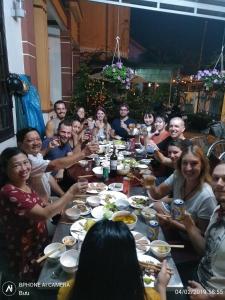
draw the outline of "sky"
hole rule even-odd
[[[143,55],[142,60],[149,63],[164,64],[178,64],[182,66],[181,69],[182,73],[191,74],[195,74],[199,68],[199,62],[204,27],[207,26],[206,29],[205,40],[202,55],[201,65],[200,69],[205,68],[214,67],[221,51],[225,22],[217,20],[173,14],[132,8],[131,11],[131,37],[145,48],[148,51]],[[207,21],[207,25],[205,25],[205,21]]]

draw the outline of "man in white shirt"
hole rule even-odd
[[[76,153],[73,153],[69,156],[63,157],[58,159],[50,160],[52,161],[43,159],[41,152],[42,142],[38,131],[34,128],[29,127],[21,130],[17,133],[17,142],[19,147],[27,154],[32,166],[30,178],[30,182],[31,186],[46,202],[49,197],[52,188],[57,194],[62,195],[59,193],[63,192],[59,186],[53,178],[48,172],[55,171],[61,169],[68,168],[78,161],[91,154],[96,152],[98,149],[98,144],[88,144],[83,150]]]
[[[212,182],[214,193],[219,204],[215,209],[212,216],[204,237],[203,237],[198,229],[189,215],[186,215],[183,222],[187,232],[193,245],[200,254],[204,255],[199,264],[197,272],[198,282],[194,281],[189,281],[189,295],[192,300],[208,300],[212,299],[216,300],[225,299],[225,162],[218,164],[215,168],[212,175]]]

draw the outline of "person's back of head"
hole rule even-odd
[[[105,220],[97,222],[88,232],[82,246],[79,260],[79,264],[74,287],[70,295],[70,299],[83,300],[107,300],[145,300],[145,295],[142,275],[137,258],[134,238],[129,229],[124,223]]]

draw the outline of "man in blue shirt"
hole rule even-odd
[[[125,140],[127,140],[129,137],[129,125],[132,124],[136,124],[136,121],[130,118],[129,117],[129,107],[126,103],[120,105],[120,111],[119,109],[120,114],[120,118],[113,119],[112,126],[111,136],[114,138],[121,138]]]
[[[64,157],[71,154],[72,150],[69,143],[69,139],[71,138],[72,132],[72,123],[66,120],[64,120],[59,123],[58,130],[58,135],[53,137],[54,138],[47,138],[43,141],[42,148],[42,153],[45,159],[49,160],[53,160]],[[57,172],[51,175],[55,176]]]

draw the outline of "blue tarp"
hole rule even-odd
[[[26,86],[27,84],[29,88],[28,90],[24,95],[15,97],[16,103],[17,126],[18,131],[19,130],[27,126],[36,128],[40,133],[42,138],[44,137],[45,133],[45,126],[43,117],[41,109],[40,100],[39,94],[35,86],[33,86],[30,82],[28,78],[25,74],[20,74],[19,76],[22,81],[26,83]]]

